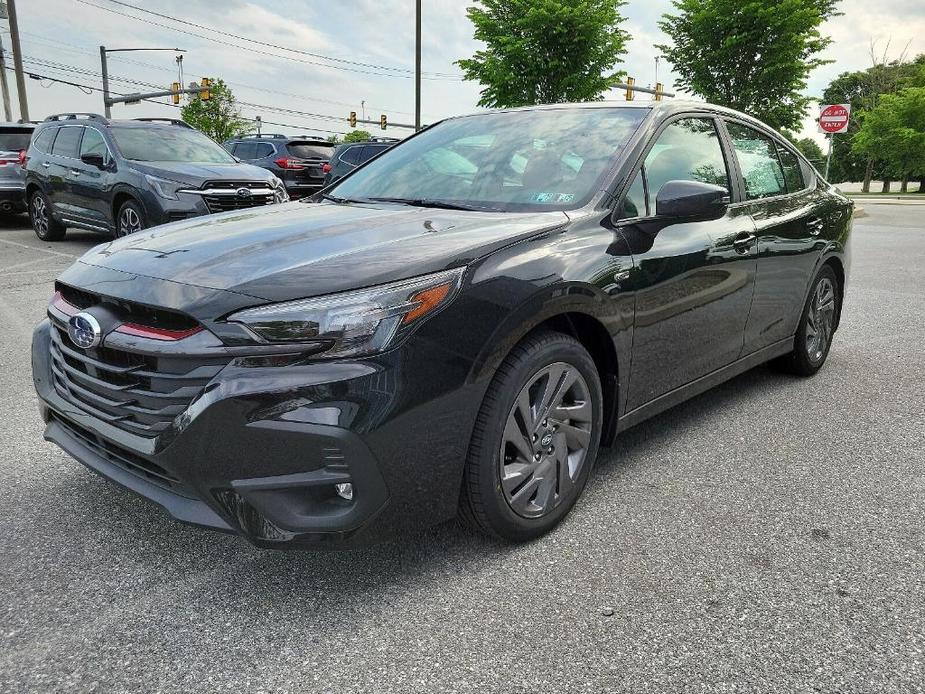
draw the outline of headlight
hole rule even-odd
[[[185,184],[149,175],[145,175],[145,180],[155,191],[161,197],[171,200],[179,200],[177,193]]]
[[[276,202],[280,203],[288,201],[289,199],[288,193],[282,180],[274,175],[271,179],[271,185],[274,189],[274,195]]]
[[[349,292],[247,309],[230,316],[227,320],[243,324],[263,341],[274,343],[307,343],[325,347],[323,357],[336,357],[366,355],[385,350],[452,300],[458,291],[465,267],[412,279]]]

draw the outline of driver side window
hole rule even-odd
[[[660,135],[645,159],[644,167],[647,185],[647,203],[649,214],[658,214],[656,202],[657,194],[664,184],[673,180],[694,181],[722,186],[729,189],[729,177],[719,138],[714,121],[708,118],[684,118],[669,124]]]

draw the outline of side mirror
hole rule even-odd
[[[80,158],[82,162],[88,165],[94,166],[99,169],[105,169],[106,165],[105,158],[102,154],[93,153],[82,154]]]
[[[729,193],[727,189],[721,186],[694,181],[684,180],[672,180],[664,184],[657,194],[656,199],[656,214],[661,217],[714,219],[722,216],[729,201]]]

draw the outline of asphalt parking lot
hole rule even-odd
[[[0,556],[0,691],[340,692],[925,692],[925,205],[866,204],[868,215],[855,223],[852,272],[842,322],[827,364],[815,378],[800,381],[761,367],[622,435],[616,448],[604,453],[582,501],[564,524],[540,541],[515,548],[470,535],[453,523],[370,550],[336,553],[276,553],[254,549],[242,539],[179,525],[154,506],[102,480],[41,439],[42,428],[31,383],[28,347],[32,328],[42,317],[55,275],[100,238],[74,232],[63,244],[40,243],[21,219],[0,222]]]

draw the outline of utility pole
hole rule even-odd
[[[17,15],[15,5],[15,0],[7,0],[7,5],[11,37],[11,44],[14,56],[14,66],[16,78],[21,119],[25,122],[30,120],[29,115],[21,53]]]
[[[419,131],[421,127],[421,10],[422,4],[421,0],[416,0],[416,33],[415,60],[415,131]]]
[[[100,53],[104,108],[104,114],[107,119],[111,117],[111,105],[114,103],[125,102],[127,99],[115,99],[110,98],[107,59],[108,53],[115,52],[160,51],[172,51],[178,53],[184,53],[186,49],[172,48],[126,48],[108,49],[102,45],[99,47]],[[178,56],[177,61],[179,74],[182,75],[182,56]],[[183,93],[194,93],[195,90],[179,90]],[[167,91],[162,95],[171,95],[177,92]]]
[[[2,40],[0,40],[0,89],[2,89],[2,93],[5,121],[12,122],[12,116],[9,91],[7,77],[7,70],[5,58],[5,51],[2,44]]]
[[[101,66],[102,84],[104,104],[104,114],[107,119],[111,118],[111,111],[108,74],[107,53],[105,46],[99,46],[101,61]]]

